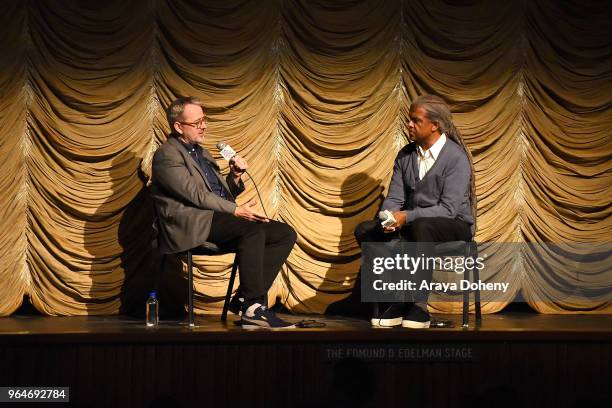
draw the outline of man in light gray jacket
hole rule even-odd
[[[401,238],[413,242],[471,241],[475,226],[475,207],[473,167],[471,156],[452,120],[452,116],[448,105],[439,97],[432,95],[424,95],[414,99],[409,112],[409,134],[413,142],[404,147],[397,155],[387,196],[382,205],[382,210],[389,210],[395,218],[395,223],[385,227],[377,220],[362,222],[354,232],[358,242],[383,242]],[[429,328],[430,318],[425,302],[420,304],[408,303],[393,303],[372,319],[372,326],[401,326],[411,328]],[[421,280],[431,281],[431,271],[422,271]]]

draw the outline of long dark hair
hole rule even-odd
[[[441,133],[447,134],[445,135],[463,148],[468,158],[471,168],[470,189],[469,196],[471,205],[471,209],[474,220],[474,235],[476,231],[477,200],[475,190],[475,171],[472,154],[463,139],[460,132],[453,123],[452,114],[449,107],[441,97],[427,94],[415,98],[412,102],[411,108],[420,107],[424,109],[427,119],[432,122],[437,123]]]

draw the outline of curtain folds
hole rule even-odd
[[[186,1],[157,0],[55,3],[3,1],[0,73],[0,167],[5,177],[0,183],[0,315],[11,315],[27,294],[36,308],[48,315],[114,314],[144,304],[146,292],[180,269],[177,262],[167,262],[162,275],[150,246],[153,212],[146,189],[152,155],[168,134],[164,110],[176,96],[195,95],[203,99],[209,121],[206,147],[216,155],[215,142],[225,141],[248,160],[268,215],[295,227],[299,241],[269,294],[294,312],[322,313],[347,300],[357,282],[361,254],[352,234],[359,222],[373,218],[386,191],[396,153],[406,144],[409,101],[423,93],[437,93],[449,102],[457,125],[475,158],[479,243],[562,243],[568,247],[538,250],[529,245],[499,247],[490,254],[485,282],[511,282],[512,291],[484,303],[484,312],[500,311],[519,294],[540,313],[611,312],[612,267],[610,262],[612,182],[612,52],[611,11],[607,2],[493,1],[460,2],[399,0],[325,1],[270,0]],[[196,306],[199,313],[219,312],[233,257],[196,258]],[[432,302],[433,311],[459,312],[460,303]],[[249,181],[239,203],[258,198],[253,183]],[[572,297],[558,288],[576,286]]]

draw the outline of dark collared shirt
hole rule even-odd
[[[200,168],[201,168],[212,191],[220,197],[230,201],[234,201],[232,196],[225,188],[221,182],[218,175],[213,166],[209,161],[205,159],[202,153],[202,147],[197,144],[194,145],[181,142],[182,144],[188,152],[191,157],[197,162]]]

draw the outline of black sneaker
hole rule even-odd
[[[244,303],[245,299],[244,298],[241,294],[237,292],[231,299],[228,306],[228,310],[234,314],[240,316],[242,315],[242,310]]]
[[[387,306],[379,316],[375,316],[371,319],[371,323],[373,327],[392,327],[401,325],[404,313],[405,307],[404,303],[392,303]]]
[[[423,310],[418,306],[412,305],[408,310],[401,323],[402,327],[418,329],[423,328],[429,328],[431,323],[430,320],[430,316],[428,312]]]
[[[259,303],[254,303],[254,304],[243,310],[241,322],[241,326],[246,329],[264,328],[273,329],[289,329],[297,327],[292,323],[288,322],[278,317],[264,306]]]

